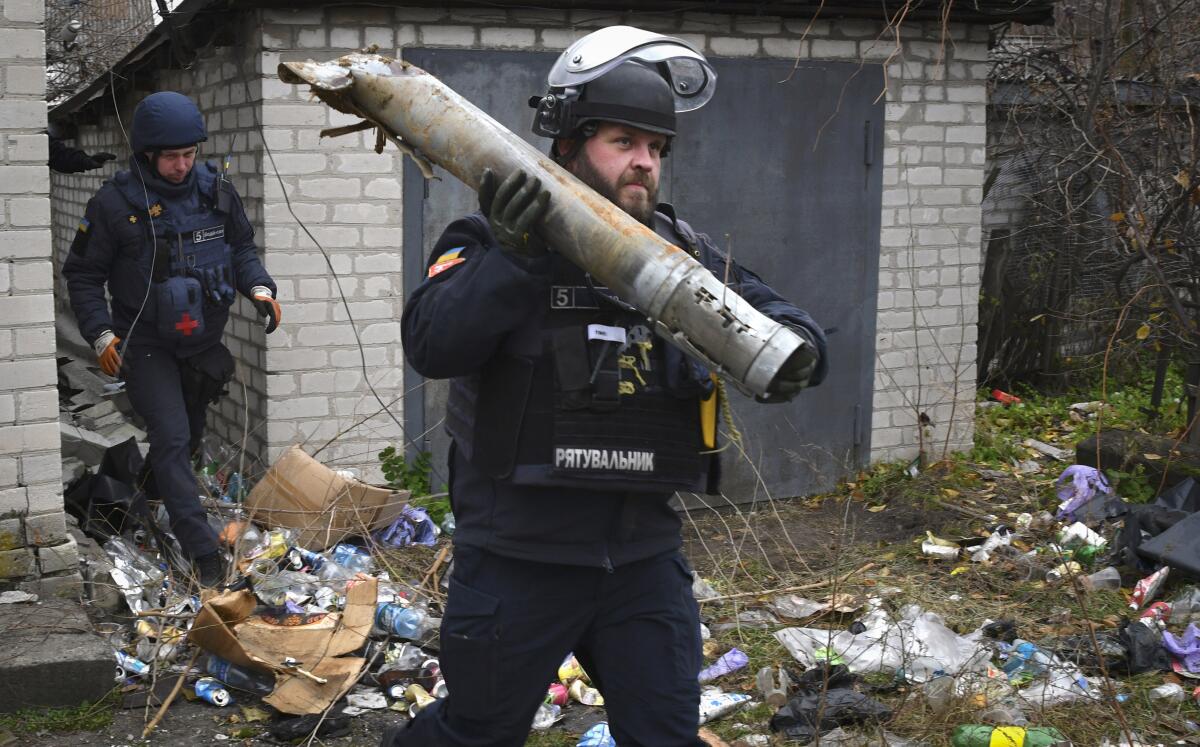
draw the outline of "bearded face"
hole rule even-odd
[[[658,201],[658,189],[661,170],[661,154],[667,140],[666,136],[622,124],[605,122],[600,125],[594,135],[586,140],[576,156],[566,167],[578,178],[643,224],[652,226],[654,211]]]

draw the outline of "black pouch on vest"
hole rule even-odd
[[[609,412],[618,408],[620,396],[619,387],[621,376],[619,366],[620,344],[611,340],[599,339],[587,339],[588,358],[591,368],[589,376],[591,388],[591,410],[599,412]]]
[[[219,343],[199,353],[185,359],[185,366],[181,367],[181,373],[185,380],[185,388],[199,401],[214,403],[227,392],[226,386],[233,377],[235,366],[231,353],[224,345]]]
[[[556,407],[565,410],[577,410],[587,408],[591,403],[592,388],[590,378],[589,357],[586,341],[579,327],[555,328],[551,340],[551,352],[555,367],[556,383]]]
[[[178,340],[200,335],[204,332],[203,297],[200,282],[192,277],[174,276],[155,284],[157,331],[161,338],[169,340]]]

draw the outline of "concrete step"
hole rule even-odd
[[[115,661],[110,645],[95,633],[84,611],[77,601],[51,598],[34,603],[0,604],[0,649],[6,653],[0,660],[0,712],[9,712],[26,708],[76,706],[86,701],[95,703],[114,687]]]

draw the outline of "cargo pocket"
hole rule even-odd
[[[486,710],[493,707],[499,700],[496,695],[498,649],[500,628],[496,616],[500,602],[499,598],[483,593],[461,583],[452,573],[445,613],[442,624],[440,662],[457,709],[461,708],[475,716],[486,716],[474,713],[476,708]]]

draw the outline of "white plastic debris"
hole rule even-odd
[[[38,595],[22,591],[7,591],[0,594],[0,604],[28,603],[33,602],[37,602],[39,598]]]
[[[697,600],[703,600],[715,598],[719,595],[709,582],[701,577],[697,572],[693,571],[693,576],[692,593]]]
[[[726,693],[715,687],[702,691],[699,709],[699,725],[723,717],[738,710],[751,701],[751,696],[738,693]]]
[[[934,613],[922,611],[917,605],[909,605],[901,611],[901,620],[893,623],[881,609],[873,610],[859,620],[867,629],[858,634],[813,628],[786,628],[776,632],[775,637],[799,663],[807,669],[828,658],[826,651],[841,657],[853,673],[902,671],[909,681],[920,684],[941,673],[953,675],[986,668],[991,653],[980,643],[980,633],[976,631],[966,636],[959,636],[944,625],[942,619]]]
[[[810,617],[826,609],[826,604],[792,594],[777,597],[768,603],[768,607],[779,616],[788,618],[801,619]]]
[[[353,707],[372,710],[379,710],[386,709],[388,705],[387,699],[381,691],[375,690],[366,690],[352,693],[346,696],[346,700],[348,705]]]

